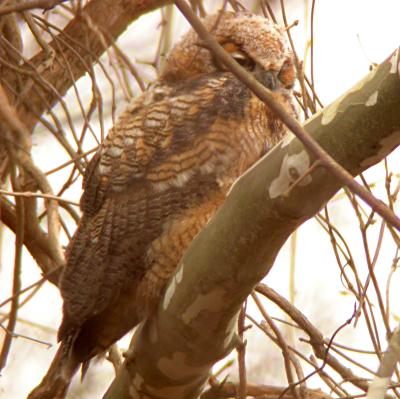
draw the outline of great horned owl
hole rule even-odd
[[[190,31],[173,49],[159,78],[144,94],[132,102],[123,113],[88,166],[84,180],[84,192],[81,199],[82,219],[67,251],[67,264],[59,287],[64,300],[63,317],[58,336],[62,344],[51,370],[31,397],[46,397],[44,393],[51,390],[49,380],[58,378],[58,388],[52,388],[52,397],[62,397],[68,383],[63,384],[55,369],[68,357],[68,371],[62,371],[65,382],[80,364],[106,349],[149,315],[159,300],[165,286],[187,247],[220,206],[233,182],[284,136],[286,129],[282,122],[239,80],[211,55],[194,32]],[[205,19],[203,23],[230,55],[274,93],[276,98],[293,114],[292,92],[295,76],[291,53],[285,39],[284,30],[262,17],[246,13],[225,12]]]

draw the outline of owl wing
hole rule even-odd
[[[116,126],[112,128],[101,149],[93,158],[87,170],[84,182],[84,193],[81,200],[82,211],[90,215],[97,212],[108,194],[123,191],[133,183],[143,181],[150,183],[153,187],[162,190],[171,186],[182,186],[196,171],[213,169],[231,148],[229,135],[225,135],[220,132],[229,130],[228,124],[236,126],[244,119],[244,107],[250,95],[250,91],[236,80],[232,81],[227,73],[220,73],[211,78],[199,78],[173,88],[156,88],[154,95],[136,100],[121,116]]]
[[[145,258],[146,249],[152,240],[161,235],[163,225],[171,215],[177,215],[181,209],[190,206],[194,191],[205,192],[213,186],[225,163],[234,161],[240,154],[240,149],[230,141],[229,132],[239,128],[250,93],[247,88],[225,73],[219,73],[214,76],[196,79],[181,85],[155,88],[134,102],[121,116],[118,122],[111,130],[103,145],[90,162],[84,180],[84,192],[81,199],[82,217],[81,222],[67,250],[67,264],[61,282],[61,290],[64,301],[64,317],[59,332],[59,339],[63,339],[78,329],[89,318],[101,312],[120,295],[125,288],[134,284],[142,277],[146,269]],[[195,192],[196,199],[202,197]]]

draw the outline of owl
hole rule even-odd
[[[261,101],[211,54],[194,31],[190,31],[172,50],[158,80],[126,108],[89,164],[85,174],[81,201],[82,219],[67,249],[67,263],[59,286],[63,299],[63,318],[58,334],[61,346],[51,368],[39,387],[31,394],[31,398],[63,397],[69,380],[78,367],[106,349],[146,318],[150,316],[158,303],[165,287],[186,249],[223,202],[233,182],[286,134],[286,128],[267,106]],[[224,12],[204,19],[205,26],[230,55],[260,82],[273,92],[276,99],[294,116],[292,89],[295,79],[292,54],[286,42],[284,30],[263,17],[244,12]]]

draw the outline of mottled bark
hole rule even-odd
[[[389,344],[380,361],[379,367],[376,375],[374,379],[371,383],[368,392],[367,399],[380,399],[385,397],[386,391],[391,382],[392,375],[393,375],[396,369],[397,364],[400,360],[400,325],[394,331],[389,341]]]
[[[231,351],[237,342],[234,330],[237,316],[243,301],[271,268],[280,249],[290,234],[304,222],[315,215],[341,187],[337,178],[321,167],[298,140],[290,136],[274,149],[237,181],[224,204],[214,218],[194,241],[182,260],[175,275],[170,282],[155,317],[139,328],[132,341],[131,348],[118,375],[105,395],[104,399],[125,398],[169,398],[192,399],[197,397],[208,377],[212,365]],[[400,144],[400,99],[399,52],[397,52],[339,99],[306,122],[304,127],[325,150],[354,176],[380,161]]]

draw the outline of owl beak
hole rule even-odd
[[[257,66],[254,74],[257,80],[267,88],[272,91],[279,89],[282,85],[279,80],[278,75],[279,71],[269,70],[262,69],[258,64]]]
[[[262,66],[256,65],[255,75],[256,79],[261,83],[267,88],[272,91],[275,91],[282,88],[289,89],[293,88],[295,78],[291,71],[284,67],[280,70],[269,69],[269,70],[262,69]]]

